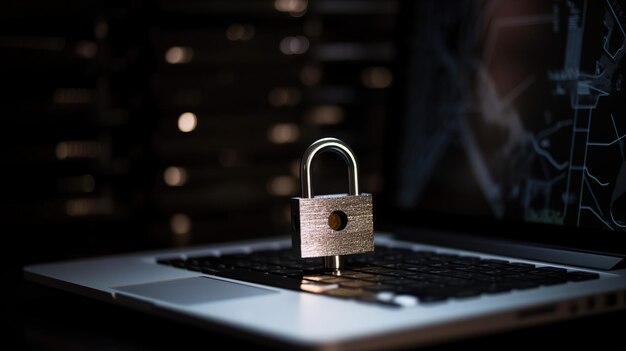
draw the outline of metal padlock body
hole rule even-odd
[[[373,203],[371,194],[363,193],[359,195],[336,194],[332,195],[323,195],[312,198],[292,198],[292,217],[295,223],[299,223],[299,228],[292,228],[292,245],[296,254],[303,258],[333,256],[363,253],[374,251],[373,236]],[[336,231],[328,226],[328,215],[337,209],[347,214],[347,225],[342,231]],[[295,221],[299,216],[299,221]]]
[[[370,252],[374,251],[373,228],[373,203],[371,194],[359,193],[358,167],[356,159],[351,149],[340,140],[332,138],[325,138],[317,141],[308,148],[302,158],[301,169],[302,197],[294,197],[291,201],[292,225],[292,245],[295,254],[303,258],[338,256]],[[311,164],[316,155],[326,151],[333,151],[339,154],[346,162],[348,166],[349,194],[338,194],[313,196],[311,177]],[[331,228],[329,224],[329,215],[334,212],[339,212],[344,216],[345,226],[338,230]]]

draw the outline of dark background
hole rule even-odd
[[[207,1],[10,1],[0,2],[0,130],[3,192],[0,200],[3,226],[2,289],[3,332],[26,349],[177,349],[180,338],[191,340],[183,346],[223,336],[184,327],[27,283],[21,279],[21,267],[26,264],[124,252],[289,234],[289,198],[299,194],[299,159],[308,144],[321,137],[332,136],[345,140],[360,158],[362,190],[375,194],[377,230],[391,214],[385,213],[388,162],[394,158],[388,135],[399,126],[398,100],[403,83],[403,53],[409,26],[402,1],[211,0]],[[313,170],[317,193],[334,193],[347,191],[346,174],[340,157],[324,153]],[[495,344],[506,339],[528,340],[528,334],[503,335]],[[578,322],[581,329],[597,320]],[[559,327],[564,332],[572,324]],[[540,330],[546,335],[556,330]],[[242,340],[225,338],[228,343]]]
[[[79,2],[11,1],[0,6],[0,43],[3,129],[5,192],[2,201],[10,238],[27,255],[26,262],[108,253],[113,251],[176,246],[289,234],[289,197],[299,195],[299,159],[308,145],[319,137],[332,136],[345,140],[360,158],[362,188],[376,196],[383,190],[383,145],[386,127],[394,121],[389,109],[397,52],[399,2],[351,2],[288,0],[266,1],[93,1]],[[339,157],[324,154],[316,165],[315,183],[317,193],[347,192],[346,172]]]

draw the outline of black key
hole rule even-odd
[[[301,260],[304,265],[318,265],[321,263],[321,259],[319,258],[306,258]]]
[[[515,272],[527,272],[536,268],[535,267],[534,265],[523,266],[520,266],[516,264],[512,264],[503,269]]]
[[[429,260],[422,258],[414,258],[410,257],[408,258],[404,258],[401,260],[404,264],[405,263],[416,265],[422,265]]]
[[[387,270],[389,271],[380,272],[380,274],[394,277],[398,277],[403,278],[412,275],[422,274],[423,273],[414,272],[399,270]]]
[[[457,270],[459,271],[451,271],[449,275],[453,277],[470,280],[478,280],[482,279],[489,278],[488,276],[477,273],[470,272],[462,270]]]
[[[353,270],[369,273],[376,274],[382,274],[385,272],[391,272],[396,271],[391,269],[378,266],[365,266],[367,267],[353,268]]]
[[[474,289],[469,289],[465,290],[459,290],[455,292],[454,291],[453,297],[458,298],[466,298],[470,297],[479,296],[481,293],[481,291]]]
[[[301,269],[303,266],[301,262],[296,260],[287,259],[282,261],[281,265],[287,268],[297,269]]]
[[[527,289],[534,288],[538,287],[541,283],[538,281],[529,281],[527,280],[523,281],[518,280],[514,281],[506,281],[498,283],[497,286],[507,287],[508,288],[518,290],[522,290]]]
[[[482,274],[491,275],[502,275],[507,272],[505,271],[500,269],[484,267],[477,267],[474,271]]]
[[[473,263],[471,262],[462,261],[458,261],[454,260],[456,261],[451,261],[447,262],[446,266],[450,268],[454,268],[471,267],[473,266]]]
[[[301,275],[303,273],[299,270],[289,269],[279,269],[275,270],[271,270],[267,272],[270,274],[272,274],[284,276],[289,276],[296,277]]]
[[[321,265],[316,265],[318,266],[306,266],[302,267],[302,271],[305,272],[309,273],[314,272],[318,272],[323,270],[325,268]]]
[[[384,282],[385,284],[397,286],[410,285],[415,283],[415,281],[413,280],[407,279],[398,278],[390,280]]]
[[[249,254],[243,254],[249,257],[259,258],[262,257],[272,256],[280,254],[282,252],[279,250],[259,250]],[[235,253],[233,254],[228,254],[221,256],[223,257],[227,257],[241,254],[243,253]]]
[[[427,264],[428,267],[436,268],[440,268],[448,266],[446,262],[436,261],[437,262],[432,262]]]
[[[435,282],[445,285],[459,286],[476,285],[476,283],[468,280],[467,279],[463,279],[450,277],[443,277],[441,278],[436,280]]]
[[[567,272],[567,270],[563,268],[554,267],[548,266],[544,266],[546,267],[538,267],[537,270],[541,271],[545,271],[559,273],[563,273]]]
[[[421,272],[425,273],[433,270],[434,268],[422,265],[418,265],[406,264],[402,266],[404,270],[410,271],[413,272]]]
[[[563,284],[567,282],[567,279],[566,279],[562,277],[542,277],[544,278],[534,281],[537,283],[544,286],[549,286],[554,285]]]
[[[554,276],[558,276],[562,274],[562,272],[559,272],[555,271],[536,268],[537,269],[533,269],[526,272],[524,273],[532,274],[534,275],[547,277]]]
[[[375,276],[368,278],[361,278],[362,280],[369,281],[377,283],[383,283],[387,281],[392,281],[397,279],[397,277],[386,276],[382,275],[375,275]]]
[[[539,279],[541,279],[541,276],[532,275],[530,274],[526,274],[523,272],[510,272],[507,274],[502,276],[503,280],[508,280],[531,281]]]
[[[490,263],[479,262],[474,264],[474,267],[477,269],[481,268],[482,269],[505,269],[509,266],[507,264],[491,263]]]
[[[533,264],[518,262],[512,262],[508,265],[515,267],[526,268],[535,268],[535,265]]]
[[[439,275],[447,275],[453,271],[449,269],[431,269],[433,270],[428,270],[424,273]]]
[[[369,263],[374,262],[376,258],[373,256],[363,256],[359,257],[355,257],[347,258],[346,260],[348,264],[365,264]]]
[[[433,303],[446,301],[446,300],[450,298],[448,296],[436,295],[426,295],[418,297],[420,303],[428,304]]]
[[[406,280],[407,284],[402,284],[401,286],[405,287],[418,289],[427,288],[438,288],[445,287],[446,285],[437,281],[416,281]]]
[[[507,292],[513,290],[513,287],[505,285],[499,284],[492,284],[488,285],[485,285],[480,287],[480,289],[483,293],[487,294],[491,294]]]
[[[571,271],[566,274],[566,279],[569,281],[575,282],[589,280],[597,279],[599,278],[599,274],[579,271]]]

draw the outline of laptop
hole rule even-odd
[[[385,190],[374,198],[375,252],[345,256],[341,270],[325,269],[320,258],[299,258],[293,253],[290,233],[277,233],[277,237],[32,265],[23,268],[27,280],[148,313],[288,349],[371,350],[425,346],[465,337],[623,309],[626,305],[626,247],[618,244],[626,233],[626,130],[624,84],[626,42],[624,2],[590,1],[459,2],[451,6],[436,0],[407,3],[402,14],[410,24],[410,31],[399,36],[401,58],[393,81],[399,119],[386,138]]]

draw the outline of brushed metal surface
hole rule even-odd
[[[358,196],[341,194],[317,196],[313,198],[292,198],[292,220],[294,224],[292,230],[292,244],[296,254],[304,258],[354,254],[374,251],[373,230],[373,202],[372,195],[364,193]],[[328,226],[328,216],[335,210],[343,211],[347,216],[348,220],[346,226],[343,230],[336,231]]]

